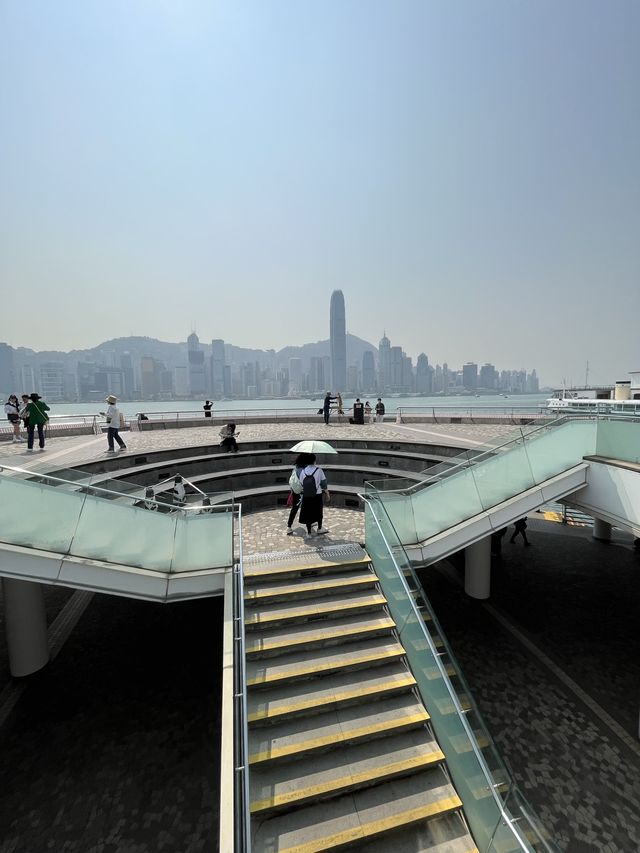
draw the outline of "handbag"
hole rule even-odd
[[[291,490],[288,495],[287,501],[286,505],[289,507],[293,507],[294,503],[294,494]]]

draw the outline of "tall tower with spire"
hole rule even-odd
[[[379,376],[379,390],[384,393],[389,389],[391,382],[391,346],[390,341],[386,335],[386,331],[384,331],[383,336],[379,343],[378,354]]]
[[[341,290],[334,290],[331,296],[330,307],[330,344],[332,384],[330,390],[337,392],[346,390],[346,328],[344,296]]]

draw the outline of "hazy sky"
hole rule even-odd
[[[330,293],[337,287],[345,293],[348,331],[377,343],[383,332],[415,358],[422,350],[435,362],[491,361],[501,368],[536,367],[544,382],[581,381],[588,358],[593,381],[615,380],[640,367],[640,3],[635,0],[530,0],[415,0],[323,0],[316,2],[161,0],[3,0],[0,4],[0,279],[2,283],[0,340],[37,349],[69,349],[132,333],[183,341],[194,326],[202,341],[220,337],[239,346],[274,348],[328,338]]]

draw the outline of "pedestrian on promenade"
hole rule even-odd
[[[13,443],[18,443],[25,440],[20,435],[20,405],[17,396],[13,394],[8,397],[8,398],[4,408],[5,414],[13,429]]]
[[[322,469],[315,465],[316,458],[315,454],[309,454],[308,464],[300,471],[300,478],[302,485],[302,499],[300,513],[300,522],[307,527],[307,538],[312,537],[312,525],[317,524],[317,535],[327,534],[328,530],[323,527],[323,504],[330,502],[330,494],[328,490],[326,477]]]
[[[29,422],[28,409],[27,407],[30,399],[28,394],[21,394],[21,406],[19,414],[22,420],[25,431],[27,430]]]
[[[107,434],[108,448],[106,452],[111,453],[117,452],[114,447],[114,440],[118,445],[118,450],[126,450],[126,445],[119,434],[119,430],[124,427],[125,423],[123,414],[117,406],[117,397],[113,395],[108,395],[105,401],[109,404],[106,412],[100,412],[101,415],[105,417],[108,425]]]
[[[378,398],[375,408],[376,422],[380,423],[384,422],[385,406],[381,399],[382,398]]]
[[[236,423],[230,423],[221,428],[219,434],[221,439],[220,446],[224,448],[226,452],[238,453],[238,445],[236,441],[236,437],[239,433],[236,432]]]
[[[39,446],[40,453],[45,450],[45,437],[44,428],[50,417],[46,414],[49,410],[48,405],[44,402],[38,394],[34,392],[30,395],[27,407],[28,426],[27,427],[28,443],[27,452],[33,452],[34,436],[36,428],[38,432]]]
[[[287,505],[290,509],[287,524],[286,535],[292,535],[293,531],[292,526],[301,504],[302,496],[302,490],[301,473],[310,461],[310,454],[306,453],[300,453],[295,461],[289,481],[290,487],[290,492],[287,501]]]
[[[331,403],[337,399],[334,396],[333,398],[328,390],[325,395],[322,408],[324,421],[325,425],[329,425],[330,411],[331,407]]]
[[[372,410],[369,401],[366,401],[364,405],[364,412],[366,424],[371,422],[371,416]]]
[[[522,536],[525,546],[529,546],[531,543],[527,540],[526,530],[527,526],[526,517],[515,522],[514,526],[515,530],[511,537],[510,542],[511,544],[515,544],[516,536],[521,535]]]
[[[206,400],[203,406],[205,419],[206,418],[211,418],[211,410],[213,405],[211,401],[207,400]]]

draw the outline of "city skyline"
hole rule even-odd
[[[625,0],[606,7],[594,0],[462,3],[321,4],[233,2],[135,3],[27,4],[9,0],[0,7],[0,102],[4,119],[0,145],[4,189],[0,198],[0,279],[3,283],[1,340],[46,349],[78,349],[135,331],[175,341],[196,316],[200,333],[257,348],[326,338],[326,305],[333,290],[348,295],[348,331],[363,338],[386,331],[416,360],[422,350],[461,365],[470,357],[496,364],[535,364],[549,385],[582,378],[588,361],[593,382],[612,381],[639,365],[635,320],[640,304],[640,208],[640,109],[637,92],[640,75],[640,4]]]

